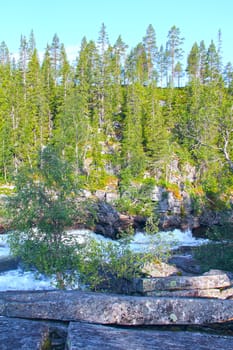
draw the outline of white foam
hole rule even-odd
[[[0,235],[0,257],[2,257],[9,256],[10,254],[10,249],[7,243],[8,236],[4,234]]]
[[[136,233],[133,239],[130,244],[132,250],[137,251],[146,251],[150,248],[156,247],[156,245],[162,247],[164,246],[164,249],[176,249],[181,246],[197,246],[207,242],[207,239],[198,239],[193,236],[190,230],[183,231],[176,229],[175,230],[166,232],[159,232],[155,234],[151,235],[144,232],[140,232]]]
[[[101,235],[97,234],[90,230],[71,230],[67,232],[69,236],[73,237],[77,243],[81,244],[85,244],[88,240],[89,239],[93,239],[97,241],[98,242],[106,242],[113,241],[109,238],[107,238]]]
[[[45,277],[46,276],[40,275],[36,279],[36,275],[35,273],[31,271],[27,271],[23,272],[22,270],[18,269],[17,270],[13,270],[5,272],[0,274],[0,291],[25,290],[48,290],[54,289],[53,285],[53,280]]]

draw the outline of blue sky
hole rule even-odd
[[[0,0],[0,10],[1,14],[0,27],[0,41],[5,41],[9,48],[10,52],[17,52],[19,47],[20,34],[28,36],[32,28],[34,32],[38,50],[43,51],[47,43],[51,43],[54,33],[58,34],[60,41],[64,43],[68,52],[76,51],[84,35],[90,40],[97,40],[101,24],[105,23],[111,44],[115,43],[116,39],[120,34],[129,47],[134,47],[141,41],[149,24],[152,24],[156,32],[158,46],[165,45],[169,29],[174,25],[180,28],[181,34],[185,39],[183,47],[186,57],[194,42],[204,40],[207,47],[212,39],[217,43],[217,33],[220,28],[222,33],[224,63],[229,61],[233,62],[233,0],[227,0],[64,0]]]

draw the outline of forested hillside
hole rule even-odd
[[[0,44],[0,179],[2,183],[11,183],[14,176],[22,165],[35,166],[39,150],[49,144],[54,146],[62,156],[72,164],[84,187],[92,191],[103,188],[110,183],[116,183],[120,190],[135,182],[149,181],[169,187],[169,172],[174,158],[178,163],[180,171],[188,164],[195,168],[195,177],[191,183],[187,182],[183,185],[196,195],[205,193],[209,202],[230,204],[233,187],[233,66],[229,62],[224,68],[221,47],[221,32],[217,43],[194,43],[186,58],[182,49],[183,39],[178,27],[174,26],[169,30],[166,43],[159,46],[156,41],[156,33],[152,25],[148,26],[144,37],[135,48],[129,48],[120,35],[114,44],[109,42],[105,25],[102,24],[97,42],[82,39],[76,62],[69,62],[64,45],[55,34],[40,60],[33,33],[28,37],[21,37],[18,59],[12,59],[5,41]]]

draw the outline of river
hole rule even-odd
[[[131,242],[130,246],[132,250],[139,252],[148,250],[151,245],[164,245],[171,248],[175,248],[183,246],[196,246],[204,243],[207,240],[194,238],[190,230],[183,232],[177,229],[169,232],[160,232],[155,235],[148,235],[142,232],[137,232]],[[49,290],[54,289],[53,284],[53,280],[43,275],[37,274],[32,271],[25,271],[20,268],[0,273],[0,291],[15,290]],[[67,232],[77,237],[80,243],[86,241],[89,237],[101,241],[111,240],[98,235],[91,231],[87,230],[72,230]],[[10,250],[7,241],[7,235],[0,235],[0,259],[4,257],[10,256]]]

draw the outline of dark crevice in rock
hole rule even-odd
[[[128,326],[114,325],[116,324],[106,325],[103,326],[108,327],[115,328],[121,330],[144,330],[153,332],[154,331],[162,331],[185,332],[189,332],[196,333],[194,332],[202,333],[219,335],[223,335],[232,336],[233,338],[233,322],[231,321],[229,322],[217,323],[213,324],[195,325],[156,325]]]

